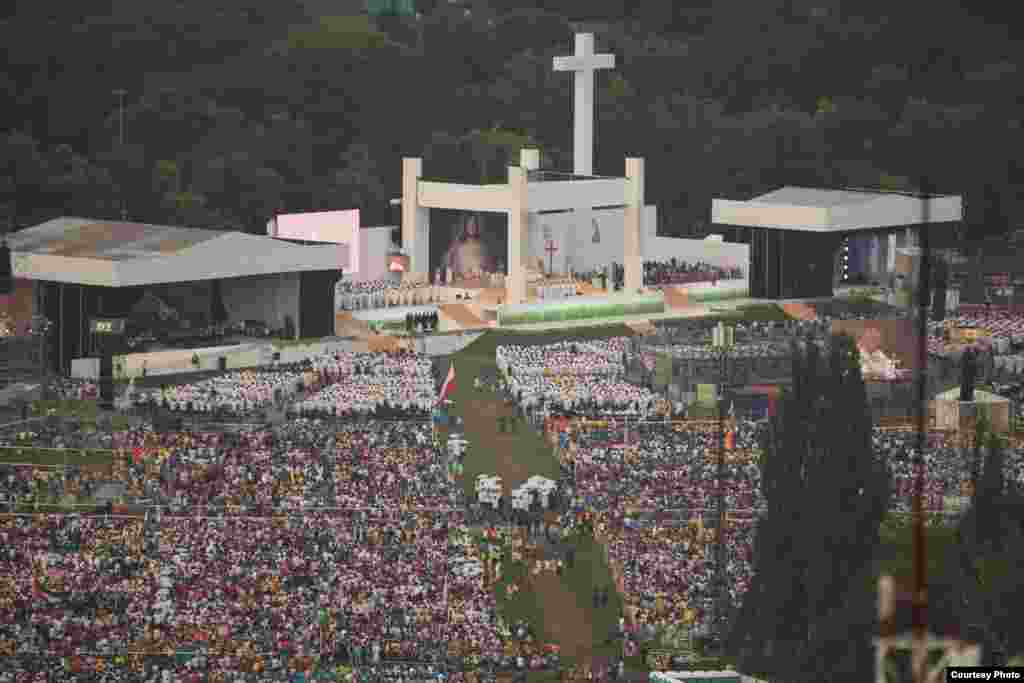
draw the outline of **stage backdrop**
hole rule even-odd
[[[291,316],[298,330],[300,321],[300,273],[289,273],[280,275],[258,276],[222,280],[222,296],[230,323],[251,320],[266,322],[272,329],[283,329],[285,315]]]
[[[571,269],[577,272],[590,272],[613,262],[622,262],[624,219],[624,209],[593,210],[590,221],[571,212],[530,215],[527,252],[529,265],[535,268],[542,262],[544,272],[548,270],[549,254],[546,250],[546,240],[552,240],[557,250],[551,256],[552,269],[559,274]],[[693,239],[657,236],[657,211],[655,206],[645,206],[641,250],[643,260],[667,261],[673,258],[692,263],[700,261],[721,267],[740,267],[745,274],[748,270],[749,250],[748,245]]]

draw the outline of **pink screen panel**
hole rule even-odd
[[[359,272],[359,249],[360,213],[358,209],[340,211],[314,212],[278,215],[272,226],[276,224],[276,230],[272,236],[283,239],[342,244],[348,245],[349,262],[345,270],[352,272]]]

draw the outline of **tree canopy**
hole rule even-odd
[[[647,158],[649,202],[658,205],[662,232],[684,235],[708,223],[712,197],[746,197],[784,184],[908,187],[925,174],[937,190],[964,194],[972,233],[999,233],[1019,222],[1022,173],[1013,152],[1022,142],[1020,101],[1014,96],[1022,55],[1011,29],[948,0],[929,5],[926,32],[919,14],[897,3],[788,0],[755,3],[660,0],[635,7],[619,2],[550,2],[529,8],[495,0],[415,2],[416,15],[372,18],[361,1],[288,0],[256,9],[233,0],[202,3],[108,0],[68,13],[22,3],[0,23],[8,67],[2,77],[12,97],[0,115],[4,159],[0,190],[17,227],[71,211],[100,218],[117,215],[125,199],[131,219],[216,227],[261,226],[273,209],[361,208],[367,221],[393,222],[387,207],[358,205],[399,193],[401,156],[425,156],[427,175],[444,176],[449,168],[432,168],[429,151],[439,138],[462,140],[476,131],[508,130],[545,148],[545,164],[569,171],[572,137],[572,77],[552,70],[551,57],[572,53],[574,27],[596,31],[599,49],[617,54],[615,71],[598,73],[595,172],[619,175],[626,154]],[[480,139],[473,159],[494,158],[486,173],[500,173],[507,141]],[[122,144],[118,89],[126,92]],[[347,150],[371,150],[372,162]],[[171,179],[165,161],[178,169]]]

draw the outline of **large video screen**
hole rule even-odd
[[[359,249],[360,215],[359,209],[338,211],[313,212],[279,215],[268,224],[268,235],[281,239],[340,244],[348,245],[349,264],[340,264],[350,272],[357,272],[359,268]]]
[[[430,256],[431,277],[439,267],[443,273],[445,267],[451,268],[454,274],[465,274],[472,271],[503,272],[505,267],[503,256],[506,252],[505,245],[507,230],[506,217],[498,214],[478,214],[463,212],[438,210],[431,213]]]

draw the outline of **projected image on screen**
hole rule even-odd
[[[444,275],[446,269],[451,271],[453,281],[474,279],[484,274],[497,273],[503,265],[498,257],[502,252],[502,245],[505,235],[505,226],[495,225],[505,219],[501,216],[495,216],[496,220],[485,223],[481,216],[455,212],[451,219],[442,224],[448,227],[447,239],[439,240],[438,249],[432,265]]]

